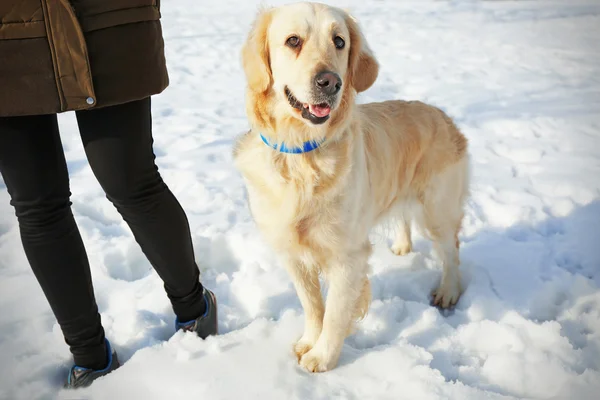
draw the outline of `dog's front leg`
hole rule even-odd
[[[361,252],[356,252],[352,254],[344,255],[343,259],[337,260],[330,265],[326,267],[326,274],[329,286],[322,332],[313,348],[301,357],[300,364],[310,372],[323,372],[333,369],[337,364],[345,338],[350,331],[356,315],[357,302],[363,291],[364,281],[367,270],[367,257]]]
[[[294,350],[299,362],[303,355],[312,349],[321,333],[323,322],[324,310],[323,299],[321,294],[318,273],[315,267],[307,266],[299,262],[290,261],[286,262],[287,269],[292,278],[297,293],[305,314],[305,323],[304,334],[294,345]]]

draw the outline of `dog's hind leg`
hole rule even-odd
[[[323,300],[320,289],[320,284],[318,274],[316,267],[310,267],[298,262],[288,261],[286,263],[287,269],[293,281],[298,296],[305,314],[305,322],[304,333],[300,339],[294,345],[293,349],[299,361],[304,354],[310,351],[320,336],[323,324],[324,308]]]
[[[400,256],[405,255],[411,252],[412,248],[411,233],[411,224],[410,220],[406,217],[400,217],[399,220],[395,239],[391,249],[393,253]]]
[[[443,269],[441,281],[439,287],[432,293],[433,299],[433,304],[442,308],[447,308],[455,305],[460,297],[462,291],[459,267],[459,252],[458,241],[453,233],[448,232],[438,237],[434,238],[434,248],[442,260],[442,265]]]
[[[467,192],[468,177],[466,173],[466,159],[447,168],[429,187],[424,193],[423,210],[423,221],[428,232],[434,243],[434,248],[441,258],[443,270],[440,285],[433,293],[433,304],[445,308],[452,306],[458,301],[462,291],[461,285],[458,234],[460,230],[464,213],[463,208]]]

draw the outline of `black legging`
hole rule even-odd
[[[62,330],[77,365],[97,369],[106,367],[106,353],[103,330],[94,296],[87,254],[71,211],[69,177],[60,138],[56,115],[0,117],[0,170],[12,201],[19,224],[22,242],[29,262]],[[191,320],[204,313],[205,307],[187,219],[179,203],[163,181],[154,162],[150,99],[146,99],[112,107],[76,112],[81,137],[90,166],[109,199],[128,224],[142,250],[163,281],[175,313],[181,321]]]

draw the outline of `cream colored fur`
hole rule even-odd
[[[294,347],[300,365],[312,372],[328,371],[336,366],[346,336],[351,333],[354,322],[364,316],[370,305],[369,260],[371,249],[368,234],[375,225],[389,218],[398,221],[398,234],[391,249],[400,256],[411,251],[410,227],[412,221],[423,227],[433,241],[442,261],[443,271],[440,285],[433,295],[435,304],[445,308],[456,303],[461,293],[458,238],[468,186],[467,141],[447,115],[437,108],[419,102],[391,101],[361,105],[355,103],[356,93],[368,89],[378,76],[378,65],[355,20],[343,10],[316,3],[299,3],[260,11],[242,51],[243,63],[248,83],[246,108],[252,130],[237,139],[234,151],[235,162],[246,182],[252,214],[260,230],[282,259],[293,281],[305,313],[305,332]],[[343,85],[327,122],[321,125],[313,125],[288,103],[284,90],[287,85],[299,101],[308,103],[312,100],[311,83],[315,74],[324,68],[336,72],[342,77]],[[270,141],[293,146],[308,140],[326,139],[320,148],[304,154],[283,154],[265,145],[258,136],[262,132]],[[297,35],[303,39],[302,49],[294,50],[284,45],[289,35]],[[326,305],[322,300],[319,277],[321,273],[329,287]],[[337,49],[331,41],[334,34],[343,38],[346,43],[345,49]]]

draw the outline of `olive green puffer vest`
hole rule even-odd
[[[165,63],[163,38],[160,22],[160,0],[0,0],[0,116],[10,116],[57,113],[72,110],[79,110],[118,104],[143,98],[163,91],[168,85],[168,77]]]

